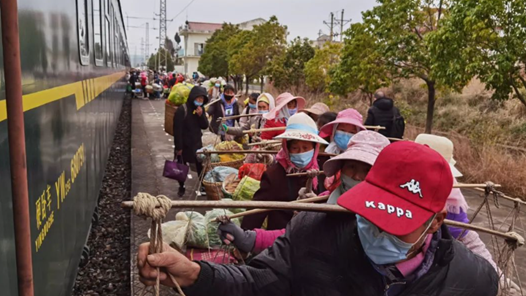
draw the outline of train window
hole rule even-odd
[[[94,37],[95,57],[95,61],[97,66],[102,66],[104,57],[102,41],[102,24],[101,20],[102,15],[101,8],[101,0],[93,0],[93,19]]]
[[[111,67],[112,65],[111,61],[110,44],[110,23],[107,17],[106,19],[105,30],[105,39],[106,57],[106,65],[107,67]]]
[[[87,15],[88,9],[88,4],[87,0],[77,0],[77,22],[78,42],[80,63],[83,65],[89,65],[89,48],[88,19]]]

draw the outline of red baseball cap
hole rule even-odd
[[[444,209],[446,201],[452,190],[453,184],[453,178],[449,164],[440,154],[427,146],[407,141],[402,141],[391,144],[382,150],[364,181],[343,194],[338,200],[339,205],[365,218],[387,233],[395,235],[406,235],[416,230],[434,215]]]

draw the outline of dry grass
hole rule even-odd
[[[524,178],[526,175],[526,152],[504,148],[491,144],[475,145],[466,137],[454,132],[437,132],[437,134],[447,137],[453,141],[455,149],[454,153],[454,157],[457,162],[456,167],[465,175],[459,181],[470,183],[481,183],[489,181],[502,185],[505,192],[524,198],[526,198],[526,187],[524,184]],[[423,133],[423,128],[412,126],[407,126],[405,136],[409,139],[414,140],[418,134]]]
[[[491,100],[491,92],[486,90],[483,84],[475,79],[459,94],[448,90],[438,90],[434,121],[434,133],[449,137],[455,143],[455,158],[457,162],[457,166],[464,174],[462,181],[475,183],[491,181],[502,185],[505,192],[526,199],[526,186],[524,182],[526,175],[526,151],[520,149],[526,148],[526,108],[517,100],[511,100],[504,102],[498,102]],[[418,133],[422,132],[425,125],[427,102],[427,89],[421,80],[412,79],[398,82],[387,88],[383,89],[389,97],[394,98],[396,106],[400,109],[409,124],[406,129],[406,137],[413,140]],[[324,93],[313,93],[301,87],[287,90],[291,93],[305,97],[310,104],[317,102],[324,102],[333,110],[342,110],[346,108],[356,108],[365,118],[369,103],[367,96],[358,91],[351,93],[346,97],[338,96],[331,97]],[[281,92],[271,86],[267,86],[266,91],[276,96]],[[519,148],[515,149],[504,148],[498,145],[508,145]]]

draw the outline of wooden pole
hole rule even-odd
[[[247,144],[247,146],[252,146],[265,145],[269,145],[280,144],[283,142],[280,140],[267,140],[269,141],[264,141],[252,143]]]
[[[248,154],[255,154],[253,153],[260,154],[278,154],[279,152],[280,151],[266,150],[230,150],[226,151],[199,151],[195,153],[198,154]],[[337,155],[335,154],[327,153],[323,152],[321,152],[317,155],[323,156],[327,156],[332,157]]]
[[[242,217],[260,213],[262,213],[270,211],[271,210],[265,209],[253,209],[255,210],[251,210],[235,214],[228,217],[230,219]],[[325,195],[327,196],[319,196],[311,198],[303,199],[299,200],[291,201],[291,203],[313,203],[326,201],[329,197],[329,195]]]
[[[338,205],[291,202],[274,202],[252,201],[179,201],[172,200],[172,208],[216,208],[233,209],[237,208],[252,209],[281,210],[318,212],[335,213],[351,213],[350,211]],[[516,233],[512,232],[504,233],[474,225],[448,220],[447,219],[443,222],[447,225],[483,232],[516,242],[518,246],[522,246],[524,243],[524,238]],[[126,201],[121,203],[121,207],[126,208],[133,208],[133,201]]]
[[[505,199],[509,200],[513,202],[517,202],[521,204],[526,205],[526,201],[522,200],[523,199],[511,197],[503,194],[499,194],[498,196]],[[474,188],[474,190],[482,192],[485,192],[485,189],[479,188]]]
[[[252,133],[270,131],[277,131],[286,130],[286,127],[272,127],[274,128],[268,128],[256,129],[246,130],[242,132],[244,133]],[[386,129],[385,127],[381,126],[364,126],[365,128],[370,129],[381,130]]]
[[[239,115],[224,117],[220,117],[219,116],[218,121],[224,121],[228,120],[241,118],[245,117],[262,116],[262,114],[241,114],[243,115]]]

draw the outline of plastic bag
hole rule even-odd
[[[243,150],[243,146],[238,143],[234,141],[224,141],[214,146],[216,151],[226,151],[239,150]],[[220,154],[219,156],[220,162],[229,162],[244,159],[246,155],[238,153],[234,153],[236,154]]]
[[[163,237],[163,241],[168,244],[177,249],[183,250],[185,245],[185,236],[188,228],[189,222],[188,217],[183,213],[179,213],[176,216],[176,220],[172,221],[166,222],[161,225]],[[151,229],[148,229],[148,238],[151,234]]]
[[[188,217],[188,229],[186,237],[186,246],[191,247],[204,248],[208,248],[208,239],[206,229],[206,224],[205,217],[201,214],[197,212],[193,211],[188,211],[183,213]]]
[[[189,211],[183,213],[189,218],[188,231],[186,238],[186,246],[200,248],[204,249],[217,247],[222,244],[221,240],[217,232],[219,222],[211,222],[219,216],[226,215],[234,215],[231,211],[223,209],[214,209],[206,212],[205,216],[197,212]],[[240,224],[239,219],[232,219],[232,222],[239,226]]]
[[[260,181],[254,179],[248,176],[245,176],[241,181],[237,187],[233,195],[233,200],[240,200],[247,201],[252,200],[253,197],[256,191],[258,191],[260,187]]]
[[[205,219],[207,222],[207,231],[209,243],[210,247],[219,246],[222,244],[221,240],[217,231],[219,226],[219,222],[213,222],[217,217],[226,215],[229,216],[234,214],[230,211],[225,209],[214,209],[210,211],[207,211],[205,215]],[[240,221],[236,218],[230,221],[240,227]]]
[[[218,166],[207,172],[204,178],[205,181],[210,182],[223,182],[228,175],[233,174],[238,174],[238,170],[234,168],[222,166]]]
[[[208,151],[215,151],[213,145],[208,145],[198,150],[197,151],[197,152],[201,152],[205,150],[205,149]],[[211,161],[212,163],[216,163],[219,162],[219,156],[216,154],[212,154],[210,155]],[[197,157],[199,161],[204,162],[206,159],[206,155],[204,154],[197,154]]]
[[[241,179],[245,176],[248,176],[256,180],[260,181],[263,174],[266,171],[267,167],[265,164],[261,163],[245,163],[240,167],[238,175],[239,179]]]
[[[172,89],[168,98],[168,100],[177,106],[184,104],[187,100],[191,89],[193,88],[193,84],[186,84],[181,83],[174,85]]]

